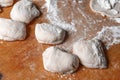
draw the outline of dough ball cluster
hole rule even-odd
[[[86,67],[89,68],[107,68],[107,60],[105,54],[104,47],[101,42],[102,41],[100,41],[96,39],[91,39],[93,40],[86,40],[78,41],[73,44],[73,54],[68,52],[66,52],[63,50],[56,47],[50,47],[46,49],[43,53],[43,62],[45,70],[52,72],[62,73],[66,74],[75,72],[78,69],[79,65],[80,64],[81,64]]]
[[[0,18],[0,39],[2,40],[9,41],[24,40],[26,37],[26,24],[24,23],[29,23],[35,18],[40,15],[40,11],[37,9],[35,4],[30,0],[21,0],[17,2],[13,7],[10,14],[11,19]],[[12,0],[0,0],[0,6],[5,7],[10,6],[12,5],[14,1]]]
[[[105,54],[104,48],[102,44],[99,40],[95,39],[91,39],[93,40],[86,40],[78,41],[73,44],[73,54],[68,51],[66,51],[55,46],[50,47],[45,50],[42,55],[43,59],[43,61],[44,69],[48,71],[53,72],[65,74],[69,74],[74,72],[78,69],[80,64],[81,64],[88,68],[107,68],[107,60]],[[26,24],[30,23],[32,20],[40,15],[40,11],[39,11],[34,3],[30,0],[21,0],[17,2],[13,7],[10,14],[11,19],[0,18],[0,39],[2,40],[9,41],[24,40],[26,37]],[[52,24],[46,23],[39,24],[38,22],[35,27],[35,35],[38,42],[44,44],[52,44],[56,45],[64,42],[65,37],[66,35],[66,31],[62,29],[58,26]],[[92,10],[104,13],[109,16],[112,16],[117,15],[114,17],[119,17],[120,15],[116,12],[119,12],[115,6],[120,6],[116,4],[120,4],[115,0],[91,0],[90,7],[91,5]],[[0,5],[4,7],[5,6],[9,6],[13,4],[13,0],[0,0]],[[114,13],[110,13],[111,10]],[[109,13],[106,13],[107,12]]]

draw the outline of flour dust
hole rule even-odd
[[[85,39],[89,39],[96,38],[100,39],[104,42],[106,42],[105,44],[107,48],[114,44],[116,44],[120,43],[119,38],[120,30],[119,26],[117,29],[117,26],[111,27],[110,28],[107,26],[110,26],[111,22],[112,21],[105,18],[104,18],[100,15],[93,13],[90,9],[89,4],[89,0],[46,0],[46,4],[47,12],[46,18],[50,21],[48,22],[55,25],[57,25],[62,28],[68,32],[68,36],[64,43],[59,45],[58,46],[69,51],[72,51],[72,47],[73,43],[77,41],[78,40]],[[109,33],[109,34],[106,33],[110,32]]]

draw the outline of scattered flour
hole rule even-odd
[[[59,16],[57,15],[61,15],[62,16],[62,14],[60,14],[60,13],[57,3],[58,5],[59,0],[46,0],[47,14],[48,12],[47,17],[52,24],[57,25],[63,29],[67,31],[76,31],[75,26],[74,28],[74,24],[71,24],[65,21],[63,17],[62,18]]]
[[[104,42],[107,49],[111,48],[109,47],[115,44],[119,44],[120,42],[120,26],[113,26],[109,27],[105,26],[105,28],[104,26],[100,32],[99,31],[96,37],[95,38],[99,39],[103,42]]]
[[[120,23],[120,18],[111,18],[111,20],[113,20],[118,23]]]
[[[30,70],[34,72],[36,67],[36,64],[35,63],[31,63],[29,66]]]
[[[115,33],[116,31],[114,28],[118,30],[119,30],[119,26],[117,29],[117,26],[113,27],[110,27],[110,28],[106,26],[101,30],[102,26],[109,24],[109,20],[108,22],[107,19],[103,19],[102,17],[96,17],[97,15],[92,16],[94,15],[92,14],[87,12],[88,4],[90,4],[86,1],[80,0],[70,0],[72,1],[64,0],[46,0],[47,14],[47,18],[52,24],[57,25],[67,31],[71,32],[73,33],[69,35],[69,40],[68,40],[62,44],[58,46],[64,49],[66,49],[70,51],[74,42],[79,40],[86,39],[98,38],[102,40],[105,44],[107,48],[114,44],[118,44],[120,42],[118,38],[119,37],[113,36],[116,35],[120,36],[119,35],[120,32]],[[120,23],[120,19],[118,18],[114,18],[111,20],[115,20],[115,21]],[[113,11],[113,15],[117,14],[117,13],[115,9],[117,8],[111,10],[112,13]],[[108,30],[111,33],[115,34],[113,35],[107,34]],[[107,8],[112,5],[112,9],[114,7],[113,4],[109,4]],[[95,34],[98,32],[97,37]],[[104,6],[106,6],[108,5],[104,4]],[[100,1],[102,2],[104,0]],[[113,3],[115,2],[110,2]],[[104,23],[106,24],[101,24]],[[97,0],[99,1],[101,0]],[[97,6],[96,4],[95,6]],[[68,20],[70,21],[67,21]],[[111,29],[112,28],[114,29]],[[93,32],[95,33],[92,33]]]
[[[82,3],[84,1],[80,0],[78,2],[78,3]]]

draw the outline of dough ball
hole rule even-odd
[[[44,23],[42,24],[37,24],[35,30],[35,34],[37,39],[39,43],[52,44],[58,44],[62,43],[65,37],[65,33],[67,33],[62,29],[57,26],[50,24]]]
[[[12,0],[0,0],[0,6],[3,7],[11,6],[12,5],[14,1]]]
[[[87,41],[83,40],[79,41],[75,43],[74,42],[73,49],[73,53],[77,55],[79,57],[81,64],[85,66],[85,67],[92,68],[107,68],[107,60],[106,59],[104,50],[102,45],[100,41],[96,39],[92,39],[94,40],[85,40]]]
[[[90,6],[93,11],[99,13],[100,13],[104,16],[105,15],[112,18],[116,18],[120,17],[120,0],[91,0],[90,2]]]
[[[31,23],[29,22],[31,21],[36,17],[40,15],[40,12],[32,2],[31,0],[21,0],[17,2],[13,7],[11,11],[10,16],[13,20],[19,21],[27,23]]]
[[[10,41],[21,40],[25,39],[26,35],[26,27],[24,23],[16,21],[12,21],[14,20],[8,19],[0,18],[0,39],[3,40]]]
[[[54,72],[68,74],[75,72],[78,68],[79,66],[79,58],[75,55],[68,53],[59,49],[60,48],[54,47],[50,47],[48,48],[47,48],[44,52],[42,56],[43,56],[43,62],[45,70],[52,72]]]

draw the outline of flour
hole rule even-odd
[[[120,23],[120,18],[109,18],[112,20],[118,23]]]
[[[36,67],[36,64],[35,63],[31,63],[29,66],[30,70],[34,72]]]
[[[107,49],[111,48],[109,47],[115,44],[119,44],[120,42],[120,26],[113,26],[109,27],[105,26],[105,28],[104,26],[100,32],[99,31],[96,37],[95,38],[99,39],[103,42],[104,42]]]
[[[64,20],[64,17],[60,18],[62,17],[58,16],[59,15],[64,16],[61,14],[60,13],[57,3],[58,5],[59,0],[46,0],[47,14],[48,12],[47,17],[52,24],[57,25],[58,25],[63,29],[67,31],[76,31],[75,26],[74,28],[74,24],[69,23]],[[64,6],[65,6],[65,5],[64,4]]]
[[[110,40],[108,39],[110,41],[104,40],[107,35],[109,34],[105,34],[105,37],[103,33],[103,32],[99,31],[101,30],[105,31],[106,33],[107,26],[106,26],[102,29],[102,26],[106,25],[108,25],[110,20],[107,19],[102,17],[98,17],[96,14],[94,15],[90,13],[86,12],[88,11],[88,6],[89,8],[88,2],[83,0],[70,0],[72,1],[64,0],[59,0],[61,1],[55,0],[46,0],[47,14],[47,18],[50,22],[51,23],[57,25],[66,30],[70,32],[72,32],[73,33],[69,35],[69,38],[66,38],[69,40],[66,40],[63,44],[59,45],[58,46],[64,49],[71,51],[72,49],[72,47],[73,43],[79,40],[86,39],[91,39],[97,37],[95,38],[100,38],[100,37],[97,33],[97,32],[101,32],[101,33],[104,38],[103,40],[101,37],[101,39],[104,43],[105,41],[108,42],[104,44],[108,47],[110,47],[114,43],[118,44],[120,42],[116,41],[112,41],[111,39],[115,39],[117,38],[112,35],[108,35],[111,36]],[[113,14],[113,16],[116,15],[115,17],[117,17],[119,12],[116,9],[118,8],[113,9],[111,8],[114,8],[114,1],[110,0],[111,2],[107,8],[107,10]],[[120,22],[120,19],[118,18],[113,18],[116,22]],[[100,5],[98,4],[93,4],[92,7],[93,5],[97,11],[98,9],[99,8],[94,6]],[[92,1],[96,1],[95,3],[98,1],[102,1],[100,0],[90,0]],[[102,10],[104,9],[100,7],[101,11]],[[104,15],[108,14],[106,13],[104,14],[102,15]],[[112,30],[112,29],[110,31],[114,32]],[[109,3],[109,2],[110,1],[106,2]],[[120,2],[116,3],[119,4],[119,3]],[[118,7],[120,6],[118,5],[117,5]],[[69,21],[69,22],[67,21],[68,19]],[[103,30],[104,28],[105,30]],[[103,24],[104,23],[106,24]],[[92,32],[94,33],[91,33]],[[117,33],[116,34],[117,36]]]
[[[83,1],[84,0],[79,0],[78,3],[82,3]]]

